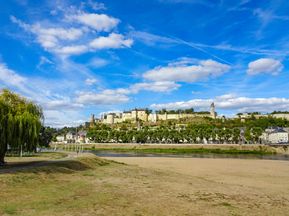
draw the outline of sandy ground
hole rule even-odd
[[[289,161],[258,160],[240,159],[215,159],[193,158],[170,158],[138,157],[107,157],[107,159],[134,165],[141,167],[148,168],[160,171],[168,171],[171,173],[181,174],[193,177],[203,178],[210,181],[214,181],[215,183],[233,185],[244,187],[251,187],[256,189],[260,189],[265,192],[272,193],[281,193],[289,197]]]
[[[225,159],[164,158],[115,158],[107,158],[123,163],[118,163],[100,159],[92,155],[85,155],[78,157],[71,155],[70,159],[66,158],[54,160],[50,159],[44,164],[38,161],[41,166],[29,166],[15,172],[8,172],[2,169],[3,173],[0,176],[1,193],[0,200],[0,215],[48,216],[53,215],[85,216],[92,215],[173,215],[177,216],[182,215],[234,215],[251,216],[278,215],[289,215],[289,162],[285,161],[253,160]]]

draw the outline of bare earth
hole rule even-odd
[[[9,158],[11,164],[7,167],[0,169],[0,215],[47,216],[60,216],[121,215],[125,216],[130,215],[177,215],[255,215],[289,215],[289,162],[285,161],[222,159],[165,158],[108,158],[104,160],[89,154],[75,155],[68,153],[61,158],[58,154],[51,153],[47,155],[43,154],[36,158],[25,159]],[[119,161],[124,163],[117,163],[109,160]]]
[[[196,204],[198,203],[198,199],[202,200],[209,201],[208,210],[205,214],[218,214],[218,212],[214,212],[212,206],[224,205],[229,209],[230,214],[235,215],[289,215],[289,161],[284,161],[237,159],[211,159],[189,158],[165,158],[143,157],[113,157],[108,159],[158,171],[179,175],[179,179],[191,181],[191,186],[182,188],[182,184],[176,183],[174,190],[178,189],[182,199],[190,200]],[[192,209],[197,206],[192,205]],[[224,211],[221,215],[226,214]]]

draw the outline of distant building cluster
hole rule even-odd
[[[242,114],[238,114],[234,117],[236,118],[240,118],[245,121],[247,119],[252,117],[252,115],[256,118],[258,119],[264,117],[270,117],[270,116],[274,118],[279,118],[289,120],[289,113],[276,113],[268,114],[252,113],[240,113]]]
[[[197,113],[199,112],[185,113],[181,112],[177,113],[164,112],[158,113],[159,112],[153,113],[150,112],[146,109],[135,109],[133,110],[120,113],[107,113],[102,115],[100,121],[101,123],[108,124],[112,124],[119,123],[127,121],[136,122],[140,120],[140,121],[147,122],[153,122],[171,120],[178,120],[187,118],[202,117],[209,117],[214,119],[217,117],[217,113],[215,111],[215,106],[213,102],[210,107],[210,112],[203,112]],[[95,122],[94,115],[92,115],[91,122]]]
[[[276,144],[284,144],[289,142],[289,128],[286,128],[274,127],[272,128],[267,128],[260,138],[262,138],[261,139],[263,143]]]
[[[68,132],[68,133],[56,136],[56,142],[61,143],[89,143],[90,141],[87,137],[87,132],[85,131],[80,131],[76,133],[74,132]]]

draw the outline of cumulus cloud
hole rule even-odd
[[[192,107],[198,109],[203,109],[208,110],[211,103],[214,102],[217,108],[223,110],[231,110],[237,112],[250,112],[254,111],[267,112],[271,112],[275,110],[289,110],[289,98],[279,98],[275,97],[265,98],[260,98],[240,97],[230,94],[226,95],[222,95],[214,98],[208,99],[195,99],[187,101],[182,101],[163,104],[152,104],[151,107],[155,109],[160,109],[164,108],[169,109],[186,109]]]
[[[195,65],[189,64],[171,64],[165,67],[157,67],[144,73],[143,77],[148,80],[159,81],[165,81],[186,82],[194,82],[205,78],[212,77],[216,77],[221,75],[230,70],[230,66],[225,64],[220,63],[213,60],[205,60],[198,62],[200,63]]]
[[[111,17],[105,14],[88,13],[82,12],[82,13],[74,15],[70,15],[66,16],[66,19],[69,21],[74,21],[78,22],[95,30],[100,32],[101,31],[109,32],[110,31],[115,27],[117,26],[120,21],[117,19],[113,17]]]
[[[44,110],[45,121],[45,125],[50,126],[57,128],[61,128],[66,126],[68,127],[72,127],[78,126],[83,123],[87,120],[83,113],[80,112],[75,110]]]
[[[110,33],[108,37],[104,37],[102,36],[97,38],[90,42],[90,47],[97,50],[100,49],[118,48],[127,47],[131,47],[131,46],[133,42],[131,39],[125,39],[123,35],[114,33]]]
[[[141,91],[165,92],[169,92],[177,89],[180,85],[173,82],[145,82],[141,83],[137,83],[132,85],[127,88],[110,89],[106,89],[100,92],[94,93],[96,92],[82,92],[77,95],[75,99],[75,102],[80,104],[97,105],[112,105],[125,103],[129,101],[130,100],[129,95],[134,94],[136,94]],[[88,84],[94,83],[94,80],[87,79],[86,82]]]
[[[255,75],[259,74],[264,73],[275,75],[277,75],[282,71],[284,66],[283,65],[279,60],[277,60],[269,58],[260,58],[260,59],[253,61],[248,64],[247,74],[250,75]]]
[[[13,16],[10,17],[10,20],[28,32],[35,36],[36,40],[45,50],[61,56],[79,55],[88,52],[105,49],[116,49],[129,47],[133,44],[133,40],[128,38],[121,34],[112,32],[120,22],[117,18],[112,17],[105,14],[88,13],[78,10],[73,10],[64,15],[64,20],[59,20],[58,22],[52,23],[46,21],[44,22],[39,21],[33,24],[28,24],[20,20]]]
[[[37,42],[44,48],[48,49],[51,48],[57,47],[57,46],[60,42],[61,41],[72,41],[80,38],[84,33],[82,29],[74,28],[52,27],[47,26],[43,24],[38,23],[34,24],[27,24],[25,23],[13,16],[10,17],[10,18],[12,22],[17,24],[25,30],[25,31],[33,33],[36,37]]]
[[[129,89],[132,93],[137,93],[142,90],[157,92],[169,92],[177,89],[181,86],[180,85],[174,82],[168,81],[160,81],[158,82],[149,82],[137,83],[131,86]]]
[[[129,97],[123,94],[117,94],[116,92],[112,91],[104,91],[99,93],[89,92],[83,92],[79,93],[76,99],[76,102],[81,104],[90,105],[111,105],[125,103],[129,101]]]
[[[140,92],[141,91],[163,92],[170,92],[179,88],[180,86],[180,85],[174,82],[168,81],[162,81],[158,82],[146,82],[136,83],[131,85],[127,88],[120,88],[113,90],[106,90],[107,92],[111,92],[111,94],[115,93],[120,94],[127,94],[125,95],[132,94],[136,94]]]

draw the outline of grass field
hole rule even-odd
[[[40,166],[35,166],[24,160],[21,163],[23,169],[15,169],[16,165],[14,164],[7,168],[0,168],[0,183],[1,187],[0,204],[0,215],[110,215],[286,215],[289,211],[289,165],[287,161],[234,160],[226,159],[221,160],[209,159],[191,159],[183,160],[179,159],[157,158],[145,160],[141,158],[137,161],[120,160],[116,162],[98,158],[92,155],[85,154],[81,157],[58,158],[52,160],[46,154],[45,159],[50,163],[44,163]]]

